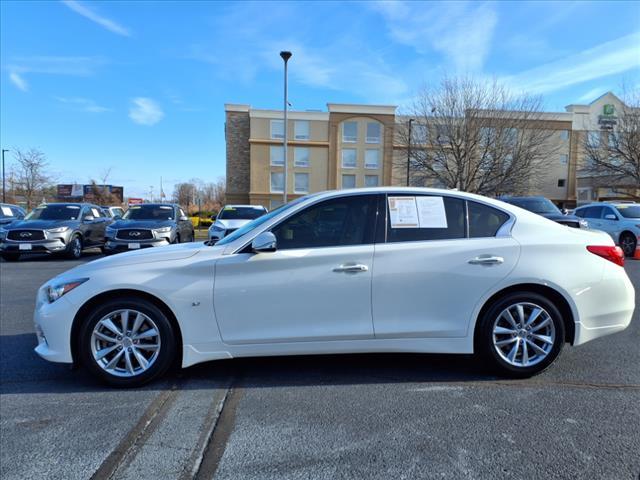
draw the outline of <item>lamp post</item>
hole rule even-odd
[[[406,185],[410,187],[410,164],[411,154],[412,132],[412,126],[413,118],[410,118],[408,122],[408,135],[407,158],[407,162],[406,181]]]
[[[6,174],[5,163],[5,152],[11,151],[7,149],[2,149],[2,202],[5,203],[6,201],[6,191],[5,178]]]
[[[288,104],[287,70],[288,61],[292,55],[292,53],[288,51],[281,51],[280,55],[284,62],[284,129],[283,133],[284,167],[284,177],[283,200],[283,204],[287,204],[287,182],[288,160],[287,146],[288,140],[287,134],[288,132],[288,122],[287,120]]]

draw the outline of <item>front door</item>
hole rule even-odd
[[[216,263],[215,272],[214,301],[215,313],[223,340],[232,344],[341,340],[372,338],[371,288],[377,195],[370,194],[349,196],[321,201],[285,219],[272,229],[277,239],[277,251],[259,253],[245,252],[223,257]]]

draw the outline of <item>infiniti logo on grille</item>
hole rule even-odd
[[[137,231],[133,231],[128,235],[132,236],[137,237],[141,235],[141,233]]]
[[[31,237],[32,235],[32,233],[28,232],[21,232],[20,235],[20,237],[27,238],[27,237]]]

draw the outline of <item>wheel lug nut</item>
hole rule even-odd
[[[122,336],[118,336],[117,339],[118,341],[122,341]]]
[[[132,349],[130,346],[128,349],[128,352],[131,352],[132,350]]]

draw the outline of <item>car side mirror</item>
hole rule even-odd
[[[216,215],[212,215],[211,218],[212,221],[216,221],[217,217]]]
[[[564,208],[560,211],[562,211],[563,215],[568,215],[569,211],[568,209]]]
[[[83,218],[83,222],[91,222],[95,220],[94,216],[90,215],[88,215]]]
[[[263,232],[253,239],[251,246],[252,250],[256,253],[267,252],[272,252],[276,251],[277,244],[277,240],[275,236],[272,232]]]
[[[179,221],[187,221],[189,220],[187,216],[180,216],[179,219]]]
[[[618,220],[618,218],[613,214],[606,214],[604,218],[608,220]]]

